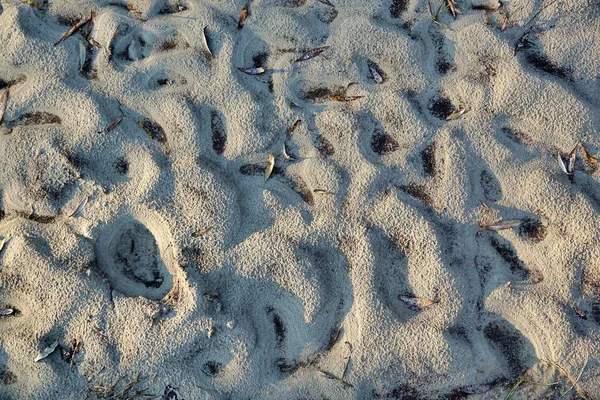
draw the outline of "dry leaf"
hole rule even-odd
[[[69,37],[79,29],[87,23],[93,20],[94,15],[93,11],[91,11],[89,17],[77,23],[64,34],[61,37],[54,45],[55,46],[57,45]]]
[[[460,108],[451,113],[446,119],[448,121],[455,120],[461,117],[466,111],[466,109],[462,108]]]
[[[288,136],[291,136],[298,126],[300,125],[301,121],[300,119],[297,119],[292,126],[287,129],[287,132]]]
[[[0,253],[1,253],[5,246],[8,242],[11,239],[3,238],[0,241]]]
[[[89,198],[89,196],[86,196],[86,197],[73,213],[70,214],[69,217],[73,217],[81,212],[85,206],[88,202]]]
[[[250,75],[260,75],[264,73],[265,72],[264,68],[260,67],[254,67],[250,68],[239,68],[237,69],[244,73]]]
[[[455,20],[456,18],[457,13],[461,13],[461,11],[459,7],[455,4],[454,0],[445,0],[446,4],[452,15]]]
[[[586,159],[590,164],[597,165],[598,163],[598,159],[590,155],[590,154],[587,149],[583,144],[584,143],[580,143],[580,146],[583,154]],[[1,122],[1,118],[0,120]]]
[[[202,37],[204,45],[207,51],[210,56],[210,58],[214,58],[214,56],[212,53],[208,44],[208,41],[206,33],[207,31],[207,27],[206,25],[203,29],[203,33]]]
[[[275,158],[273,154],[271,152],[268,156],[268,164],[266,168],[265,167],[264,178],[265,183],[269,178],[273,170],[275,163]]]
[[[204,235],[213,228],[211,227],[213,226],[207,226],[209,227],[205,227],[195,232],[190,236],[194,237],[199,237]]]
[[[122,122],[123,117],[120,117],[109,123],[105,129],[106,132],[110,132],[112,130]]]
[[[437,303],[437,301],[432,300],[406,296],[399,296],[398,298],[412,308],[418,311],[422,311],[427,309]]]
[[[80,39],[79,40],[79,70],[82,71],[86,61],[87,55],[87,46],[85,42]]]
[[[291,161],[296,160],[288,154],[286,150],[286,146],[284,142],[282,150],[282,154],[283,156],[286,160]]]
[[[315,189],[314,188],[313,193],[318,194],[320,194],[333,195],[334,193],[330,191],[328,191],[321,189]]]
[[[506,220],[498,221],[489,225],[485,226],[486,229],[493,231],[498,231],[507,229],[511,229],[515,227],[518,227],[523,222],[520,220],[515,219],[511,220]]]
[[[379,84],[383,83],[383,78],[379,72],[374,67],[370,66],[369,65],[369,69],[373,79],[375,80],[375,82]]]
[[[334,101],[343,102],[348,102],[352,101],[357,100],[364,97],[365,96],[350,96],[338,95],[334,95],[330,97],[330,100]]]
[[[240,14],[238,22],[238,30],[243,28],[245,22],[249,14],[248,5],[244,5]]]
[[[294,61],[296,62],[300,62],[308,60],[313,58],[319,55],[329,48],[329,46],[324,46],[322,47],[316,48],[306,52],[299,58]]]
[[[569,173],[560,153],[561,152],[557,153],[557,158],[559,166],[564,173],[568,175],[569,175]]]
[[[10,90],[6,89],[0,94],[0,123],[1,123],[7,107],[9,91]]]
[[[36,357],[34,361],[38,362],[46,358],[57,348],[58,344],[58,340],[56,340],[56,341],[46,348],[40,352],[38,356]]]

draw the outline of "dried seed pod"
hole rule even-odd
[[[376,83],[380,84],[383,83],[383,78],[379,72],[378,73],[377,69],[371,66],[369,66],[369,70],[373,79],[374,79]]]
[[[238,68],[238,70],[246,74],[251,75],[259,75],[264,74],[265,70],[264,68],[260,67],[253,67],[249,68]]]
[[[305,53],[299,58],[294,61],[296,62],[300,62],[308,60],[313,58],[321,54],[331,46],[322,46],[324,47],[319,47],[308,51]]]
[[[424,311],[432,306],[437,303],[437,301],[415,297],[407,296],[399,296],[398,298],[412,308],[417,311]]]
[[[264,181],[266,182],[269,178],[272,172],[275,165],[275,158],[273,154],[271,152],[268,156],[268,163],[265,169],[264,176]]]
[[[504,220],[498,221],[489,225],[485,226],[486,229],[493,231],[498,231],[507,229],[511,229],[517,227],[521,225],[522,221],[517,219],[514,219],[510,220]]]

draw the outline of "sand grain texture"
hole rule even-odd
[[[13,311],[0,316],[0,399],[160,398],[165,399],[500,399],[520,382],[512,398],[600,399],[600,177],[591,158],[600,156],[600,9],[594,1],[559,0],[528,22],[548,1],[503,2],[510,19],[502,30],[502,17],[495,4],[472,0],[456,3],[463,13],[440,12],[433,22],[426,1],[368,0],[239,0],[21,1],[0,2],[0,100],[8,93],[0,126],[0,307]],[[573,175],[564,174],[557,161],[581,142],[588,153],[578,152]],[[94,18],[60,42],[62,35],[93,12]],[[58,341],[56,349],[37,362],[35,357]],[[243,24],[239,13],[248,6]]]

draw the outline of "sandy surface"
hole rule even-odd
[[[332,0],[333,7],[316,0],[253,0],[246,21],[239,23],[243,0],[130,0],[54,1],[49,4],[0,1],[0,102],[9,92],[0,132],[0,308],[13,314],[0,316],[0,399],[162,398],[167,399],[503,399],[514,388],[513,398],[600,399],[600,176],[593,158],[600,154],[600,4],[592,0],[526,1],[463,1],[456,19],[444,8],[433,21],[426,1]],[[63,34],[92,11],[95,18],[55,46]],[[521,225],[496,231],[480,227],[509,219]],[[321,55],[296,63],[305,51],[325,46]],[[265,183],[264,174],[270,152],[276,157],[272,174]],[[252,76],[237,68],[264,67],[265,73]],[[569,152],[577,145],[574,167],[568,165]],[[46,348],[55,349],[39,362],[33,361]],[[557,154],[564,158],[568,175],[559,166]]]

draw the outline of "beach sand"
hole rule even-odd
[[[600,7],[597,1],[462,0],[456,17],[434,0],[330,0],[252,0],[243,21],[244,0],[112,0],[31,2],[0,1],[0,103],[7,101],[0,127],[0,307],[0,381],[0,399],[506,399],[600,399],[600,174],[597,170],[600,151]],[[70,27],[93,16],[91,20],[59,42]],[[238,68],[264,68],[264,73],[251,76]],[[275,157],[272,172],[265,174],[270,153]],[[315,48],[314,57],[296,61]]]

